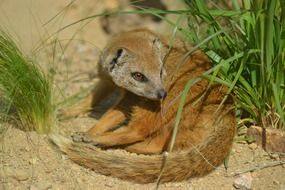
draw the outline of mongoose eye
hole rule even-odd
[[[147,79],[142,73],[138,72],[135,72],[131,74],[134,79],[140,82],[146,82],[147,80]]]

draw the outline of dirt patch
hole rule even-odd
[[[46,135],[39,135],[34,132],[24,132],[11,126],[5,134],[0,151],[1,162],[0,181],[0,189],[20,189],[89,189],[154,189],[155,184],[148,184],[144,185],[136,184],[110,177],[97,174],[93,171],[82,167],[74,163],[55,149],[50,143]],[[252,189],[261,189],[272,190],[285,188],[285,181],[284,179],[285,169],[282,165],[257,170],[266,164],[274,163],[278,162],[277,158],[273,159],[265,152],[257,146],[250,146],[242,144],[234,144],[229,163],[227,172],[223,166],[220,166],[212,173],[202,178],[195,179],[191,179],[187,181],[178,183],[168,183],[160,185],[160,189],[233,189],[233,184],[237,177],[233,176],[233,174],[252,168],[257,167],[256,171],[246,174],[252,176]],[[94,119],[88,118],[78,118],[65,123],[75,128],[80,125],[83,130],[94,124]]]

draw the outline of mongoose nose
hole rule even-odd
[[[161,89],[157,91],[157,97],[160,99],[165,99],[166,95],[167,97],[167,92],[163,89]]]

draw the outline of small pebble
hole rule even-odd
[[[276,160],[280,160],[280,158],[278,154],[271,154],[270,156],[271,158]]]
[[[237,153],[241,153],[243,151],[240,149],[235,149],[236,154]]]
[[[67,160],[68,159],[67,156],[63,155],[61,155],[61,159],[63,160]]]
[[[25,181],[29,179],[29,174],[27,172],[23,171],[19,170],[21,171],[14,171],[16,172],[13,177],[15,179],[18,181]]]
[[[76,178],[76,182],[78,183],[82,183],[82,179],[78,178]]]
[[[250,173],[246,173],[248,174],[244,174],[237,177],[234,181],[233,186],[237,189],[246,190],[250,190],[252,185],[252,177]]]
[[[257,148],[257,144],[255,143],[251,143],[250,145],[249,143],[249,148],[252,150],[256,150]]]
[[[273,180],[273,184],[275,185],[279,185],[281,183],[279,181],[275,180]]]
[[[36,183],[31,185],[30,188],[30,190],[48,190],[52,188],[52,184],[50,182],[46,181],[38,181],[40,182],[36,182]]]
[[[25,181],[29,179],[29,173],[25,171],[17,169],[7,168],[9,169],[4,170],[6,171],[1,174],[1,175],[12,178],[18,181]]]
[[[33,165],[37,163],[37,158],[33,158],[29,160],[29,164]]]

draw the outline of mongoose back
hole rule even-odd
[[[52,141],[72,160],[99,173],[116,177],[138,183],[146,183],[155,182],[160,173],[164,158],[162,153],[168,150],[170,144],[181,93],[189,80],[198,78],[211,67],[210,61],[202,51],[198,50],[193,51],[190,56],[184,56],[190,49],[182,41],[178,40],[173,41],[146,29],[138,29],[118,34],[111,38],[101,55],[98,65],[101,80],[92,93],[82,102],[73,108],[63,111],[68,115],[76,115],[82,112],[87,111],[118,88],[122,93],[116,102],[101,118],[96,125],[86,132],[73,135],[73,140],[59,135],[51,135]],[[194,83],[187,95],[177,133],[174,148],[167,158],[161,178],[161,182],[180,181],[205,175],[220,165],[228,154],[232,145],[236,124],[232,98],[226,95],[227,89],[223,85],[211,84],[206,80],[202,78]],[[136,154],[124,154],[118,150],[105,150],[113,148],[122,149]],[[228,99],[220,106],[224,98]]]

